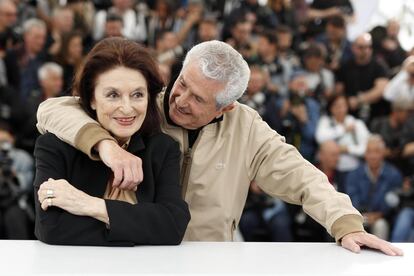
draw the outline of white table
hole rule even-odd
[[[100,275],[151,274],[236,274],[309,275],[383,275],[391,276],[404,275],[414,275],[414,244],[405,243],[396,245],[403,249],[405,254],[403,257],[391,257],[375,251],[364,250],[359,254],[352,253],[332,243],[241,243],[186,242],[179,246],[140,246],[128,248],[52,246],[36,241],[5,241],[0,241],[0,275],[76,275],[95,274]]]

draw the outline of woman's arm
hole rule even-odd
[[[180,244],[190,217],[187,205],[181,198],[179,184],[179,162],[180,154],[177,143],[171,141],[164,153],[164,157],[160,166],[160,170],[157,176],[154,188],[156,192],[154,202],[149,203],[143,202],[133,205],[125,202],[114,200],[105,200],[90,196],[69,184],[64,180],[53,181],[42,184],[50,178],[57,179],[68,179],[70,165],[73,160],[65,151],[69,146],[58,140],[55,136],[50,134],[40,137],[35,148],[36,164],[35,194],[36,206],[36,217],[37,221],[36,234],[39,239],[47,243],[56,244],[122,246],[138,244]],[[51,184],[60,186],[54,189],[56,197],[52,199],[53,207],[48,207],[48,202],[43,200]],[[46,185],[40,189],[40,197],[38,193],[40,184]],[[59,201],[62,196],[65,200]]]
[[[70,213],[61,208],[54,206],[49,207],[43,210],[41,204],[45,196],[39,198],[38,192],[41,185],[49,179],[68,179],[71,172],[72,165],[76,151],[68,145],[59,140],[57,137],[51,134],[46,134],[38,138],[36,145],[34,154],[36,159],[36,174],[34,182],[34,194],[36,214],[36,222],[35,233],[38,239],[44,242],[52,244],[83,245],[132,246],[132,242],[127,240],[112,242],[107,241],[108,231],[106,224],[90,216],[81,216]],[[83,192],[73,188],[76,192],[74,196],[78,196]],[[60,190],[56,189],[56,198],[63,195],[59,195]],[[47,201],[42,204],[48,204]]]

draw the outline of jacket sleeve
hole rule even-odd
[[[100,126],[98,122],[89,117],[81,107],[77,97],[66,96],[66,97],[51,98],[41,103],[38,109],[37,116],[37,127],[40,133],[50,132],[54,134],[63,141],[75,147],[94,159],[98,159],[93,154],[93,146],[100,141],[106,139],[114,139],[109,133]]]
[[[134,205],[119,201],[105,200],[110,221],[109,228],[102,222],[90,217],[73,215],[60,208],[52,207],[45,212],[41,209],[37,194],[40,185],[49,178],[60,179],[68,179],[70,164],[73,160],[65,147],[69,147],[52,135],[48,134],[38,139],[35,150],[36,164],[35,193],[36,215],[36,235],[39,240],[52,244],[77,245],[120,246],[132,246],[136,244],[180,244],[190,217],[187,206],[179,194],[178,178],[174,179],[176,167],[171,163],[178,162],[175,157],[169,156],[168,162],[166,161],[160,176],[160,181],[156,183],[156,197],[154,203],[139,203]],[[174,169],[174,173],[169,172]],[[163,175],[169,173],[171,175]]]
[[[180,153],[178,143],[171,141],[161,166],[161,170],[155,178],[156,193],[154,202],[139,202],[135,205],[120,201],[106,200],[106,204],[109,217],[110,225],[108,240],[115,241],[129,240],[137,244],[179,244],[183,237],[188,223],[190,219],[190,214],[186,203],[181,196],[179,184],[179,167]]]
[[[335,191],[325,175],[302,157],[294,147],[283,142],[280,135],[270,129],[257,115],[252,121],[247,147],[252,155],[245,165],[252,177],[264,191],[268,194],[279,198],[290,203],[302,205],[305,212],[322,225],[338,240],[344,235],[352,232],[363,231],[362,222],[362,218],[358,211],[353,207],[349,198],[347,195]],[[333,227],[335,222],[343,217],[350,223],[342,223],[340,227]]]
[[[50,178],[57,179],[68,179],[69,168],[72,161],[69,147],[50,133],[39,137],[36,143],[34,154],[36,161],[36,174],[34,182],[34,193],[36,216],[36,220],[35,233],[38,239],[46,243],[52,244],[71,245],[110,245],[114,246],[127,245],[132,246],[133,242],[125,242],[111,243],[107,241],[108,231],[105,224],[91,217],[73,215],[57,207],[52,207],[44,212],[41,208],[37,193],[41,184]]]

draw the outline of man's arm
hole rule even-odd
[[[294,147],[283,142],[280,136],[272,130],[257,116],[252,123],[249,139],[248,151],[253,154],[246,164],[250,174],[262,190],[268,194],[279,198],[290,203],[302,205],[305,212],[326,228],[331,235],[347,249],[357,252],[357,246],[364,245],[382,250],[385,254],[394,255],[402,255],[401,251],[388,243],[374,236],[365,233],[362,223],[362,216],[353,206],[348,196],[335,191],[325,175],[304,159],[300,155]]]
[[[58,98],[52,98],[45,101],[40,105],[37,114],[37,127],[40,133],[50,132],[54,134],[60,139],[85,153],[92,159],[99,159],[100,156],[103,162],[114,172],[114,180],[113,185],[122,189],[135,190],[138,183],[142,181],[143,177],[141,159],[129,153],[121,148],[110,134],[96,121],[89,117],[81,107],[77,97],[60,97]]]
[[[51,98],[40,104],[37,114],[37,127],[40,133],[50,132],[54,134],[60,139],[85,153],[93,159],[97,159],[97,156],[93,156],[93,146],[102,140],[107,139],[114,140],[114,138],[105,130],[100,126],[98,122],[89,117],[81,107],[79,103],[79,98],[75,97],[60,97],[58,98]]]

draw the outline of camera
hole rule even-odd
[[[9,206],[19,198],[20,194],[20,186],[17,178],[12,169],[13,160],[10,155],[10,150],[12,149],[12,145],[7,142],[0,142],[0,208],[5,208]]]
[[[298,106],[304,104],[305,104],[305,98],[299,94],[302,94],[300,93],[290,93],[289,100],[291,105],[294,106]]]

